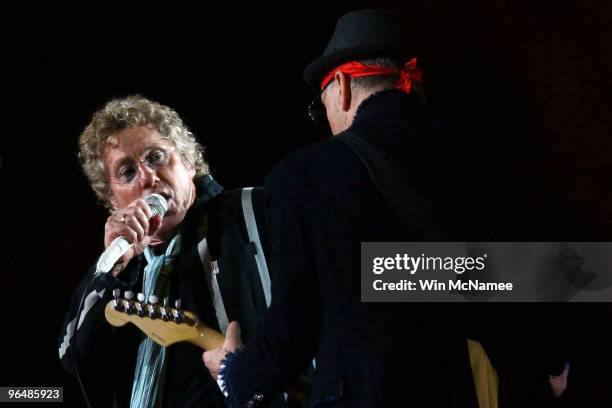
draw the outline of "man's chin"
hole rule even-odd
[[[162,219],[162,222],[159,229],[156,234],[165,241],[173,236],[177,231],[180,224],[184,217],[170,210],[168,210]]]
[[[164,215],[164,219],[171,218],[176,218],[177,214],[177,209],[174,202],[173,203],[172,199],[168,199],[167,201],[168,205],[167,209]]]

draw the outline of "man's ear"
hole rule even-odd
[[[335,75],[335,79],[337,83],[338,87],[339,93],[338,97],[340,98],[340,106],[343,111],[348,112],[350,108],[351,104],[352,96],[350,83],[351,81],[351,77],[343,72],[338,71]]]

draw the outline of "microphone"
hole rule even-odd
[[[106,250],[102,254],[99,259],[96,268],[96,274],[109,272],[120,257],[121,258],[133,244],[124,237],[120,236],[115,238]],[[144,197],[144,199],[154,215],[159,215],[163,217],[167,210],[168,206],[166,199],[158,194],[151,194]]]

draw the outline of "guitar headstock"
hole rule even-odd
[[[149,296],[148,303],[143,294],[139,293],[137,299],[134,299],[134,294],[127,290],[122,298],[118,288],[113,291],[114,299],[108,303],[105,309],[106,320],[113,326],[119,327],[131,322],[158,344],[165,347],[181,341],[191,341],[200,336],[199,325],[197,319],[193,313],[181,309],[180,299],[175,302],[175,307],[170,307],[168,298],[165,298],[163,304],[159,305],[159,299],[155,296]]]

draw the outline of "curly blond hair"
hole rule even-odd
[[[94,192],[107,208],[111,208],[109,177],[104,161],[106,144],[112,136],[125,129],[148,125],[153,126],[162,137],[172,142],[177,149],[185,163],[194,168],[196,172],[194,180],[209,174],[209,167],[203,156],[203,149],[175,111],[168,107],[138,95],[126,97],[114,99],[110,101],[102,108],[94,113],[91,121],[80,136],[78,158]]]

